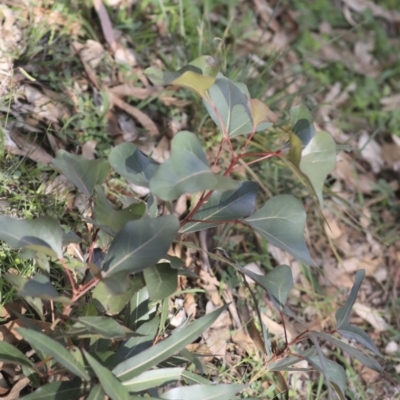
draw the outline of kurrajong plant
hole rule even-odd
[[[306,215],[301,201],[286,193],[273,197],[256,210],[259,185],[251,181],[239,181],[231,177],[242,162],[248,165],[277,157],[286,163],[308,188],[313,199],[322,206],[322,192],[324,181],[335,165],[337,147],[328,132],[316,132],[310,113],[304,105],[291,108],[287,143],[274,151],[249,152],[248,148],[257,132],[264,132],[272,126],[268,118],[270,111],[259,99],[251,99],[246,85],[230,80],[218,72],[218,66],[210,56],[202,56],[176,72],[163,72],[150,68],[145,71],[154,84],[182,86],[200,95],[210,116],[223,134],[216,157],[210,165],[199,140],[193,132],[181,131],[173,138],[170,158],[161,165],[144,154],[132,143],[123,143],[112,149],[108,159],[88,160],[60,150],[51,165],[72,182],[87,199],[91,217],[84,220],[92,226],[87,239],[64,231],[56,220],[46,216],[31,220],[18,220],[5,216],[0,216],[0,238],[14,248],[29,251],[32,259],[45,256],[50,262],[37,263],[43,269],[30,279],[10,274],[2,274],[43,321],[45,304],[53,304],[51,332],[42,333],[24,316],[26,328],[17,329],[21,336],[36,352],[29,358],[15,347],[5,342],[0,342],[0,360],[21,366],[24,375],[31,379],[32,392],[23,399],[94,399],[108,397],[113,400],[142,398],[178,399],[233,398],[247,385],[213,383],[204,376],[201,361],[184,347],[192,342],[218,318],[226,306],[184,325],[165,338],[168,298],[176,292],[178,275],[194,274],[184,268],[181,260],[167,253],[174,242],[190,246],[191,233],[228,223],[247,225],[271,244],[284,250],[308,266],[317,267],[310,255],[304,236]],[[364,352],[339,339],[351,339],[380,357],[378,349],[366,333],[348,321],[365,271],[357,271],[354,286],[344,306],[336,312],[336,328],[328,332],[310,331],[285,303],[293,284],[291,269],[285,265],[277,266],[264,277],[244,268],[232,261],[223,249],[217,249],[210,257],[235,268],[239,274],[249,276],[267,293],[283,319],[294,319],[305,328],[301,334],[277,347],[272,345],[268,331],[260,319],[259,324],[264,345],[264,364],[266,371],[295,371],[295,364],[304,359],[324,376],[329,394],[344,399],[346,375],[342,366],[324,356],[319,343],[327,342],[352,356],[370,368],[381,372],[381,366]],[[108,200],[104,183],[109,175],[110,167],[134,187],[146,187],[149,193],[144,202],[137,198],[119,210]],[[181,220],[171,214],[172,202],[185,194],[194,194],[191,208]],[[70,242],[78,242],[84,255],[79,264],[63,251]],[[62,293],[55,288],[50,278],[53,268],[63,269],[65,276]],[[214,173],[223,153],[230,162],[223,173]],[[245,135],[247,139],[238,146],[235,137]],[[197,373],[189,372],[186,366],[195,364]]]

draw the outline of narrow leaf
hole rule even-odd
[[[90,333],[96,333],[104,337],[109,338],[124,338],[126,335],[125,329],[116,321],[113,318],[97,316],[83,316],[77,318],[77,321],[86,328],[87,328]]]
[[[123,382],[123,384],[127,389],[131,393],[139,392],[165,385],[170,383],[181,379],[184,368],[160,368],[162,369],[157,369],[143,372],[143,373],[136,377],[127,381]]]
[[[130,182],[136,185],[144,187],[149,187],[149,182],[157,170],[159,164],[144,154],[132,143],[122,143],[112,149],[109,155],[109,162],[113,169]]]
[[[180,387],[174,388],[162,394],[161,397],[162,399],[171,400],[180,400],[184,399],[199,400],[210,400],[214,399],[223,400],[231,400],[234,395],[247,387],[247,385],[233,384],[219,384],[215,385],[195,385],[184,387]]]
[[[122,381],[125,381],[131,379],[168,358],[183,348],[194,340],[215,321],[226,307],[222,307],[215,311],[202,317],[191,324],[183,328],[163,341],[139,354],[124,361],[117,366],[113,371],[118,378]]]
[[[46,354],[50,355],[59,363],[67,369],[76,375],[85,380],[91,380],[89,375],[82,365],[78,364],[72,354],[62,345],[52,339],[46,335],[40,332],[36,332],[29,329],[21,328],[17,328],[17,330],[26,341],[30,343],[33,348]]]
[[[84,388],[81,381],[79,379],[75,379],[71,381],[58,381],[50,383],[40,387],[32,393],[28,395],[21,397],[20,400],[66,400],[77,399],[81,397],[84,392]]]
[[[306,215],[302,203],[291,195],[279,195],[270,199],[262,208],[258,210],[252,215],[243,221],[247,223],[270,243],[286,251],[302,262],[308,265],[314,266],[315,264],[310,255],[304,237],[304,231],[306,220]]]
[[[124,271],[133,273],[137,273],[154,264],[162,258],[167,252],[179,228],[179,220],[174,216],[170,215],[157,218],[148,218],[140,220],[128,222],[115,237],[108,251],[102,267],[103,273],[103,277],[109,277],[114,274]]]
[[[101,385],[100,384],[96,384],[91,390],[86,400],[104,400],[105,398],[105,393]]]
[[[28,367],[33,367],[33,363],[29,359],[29,358],[22,353],[18,348],[8,343],[4,341],[0,341],[0,361],[13,364],[20,365],[24,365]]]
[[[356,272],[355,281],[348,298],[344,306],[336,311],[336,315],[335,313],[337,324],[337,329],[340,329],[342,324],[348,322],[352,309],[357,297],[359,289],[363,280],[365,276],[365,270],[363,269]]]
[[[161,300],[173,294],[177,289],[177,284],[178,270],[171,268],[169,263],[160,263],[144,270],[144,277],[150,298],[155,301]]]
[[[338,329],[338,333],[344,337],[348,339],[354,340],[360,343],[373,352],[378,356],[382,356],[379,350],[368,334],[361,329],[346,322],[342,322],[340,329]]]
[[[95,373],[98,378],[103,389],[108,396],[113,400],[129,400],[129,395],[128,391],[122,384],[108,369],[104,367],[93,357],[87,352],[83,350],[85,357]]]
[[[186,224],[181,228],[180,233],[187,233],[210,228],[218,225],[218,221],[232,221],[244,218],[250,215],[254,212],[256,204],[256,198],[259,188],[257,183],[249,181],[240,182],[240,187],[236,190],[222,192],[220,191],[214,191],[206,203],[201,206],[192,219],[200,222],[191,222]],[[216,220],[216,224],[212,222]]]
[[[95,160],[89,160],[81,156],[71,154],[63,150],[59,150],[56,156],[51,163],[52,166],[66,177],[84,194],[89,197],[92,196],[95,185],[103,183],[107,176],[109,171],[109,165],[107,161],[103,159]]]
[[[27,248],[47,254],[52,257],[63,258],[62,247],[62,242],[63,232],[58,222],[49,217],[42,217],[31,220],[20,220],[1,215],[0,218],[0,240],[4,241],[12,248],[16,249]]]

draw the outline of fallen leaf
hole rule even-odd
[[[366,321],[371,325],[379,332],[386,331],[389,327],[389,326],[377,310],[375,310],[368,306],[364,305],[360,303],[355,303],[353,307],[354,312],[360,317]]]
[[[391,22],[400,22],[400,12],[395,10],[388,10],[384,9],[378,5],[374,2],[367,0],[341,0],[348,6],[355,11],[359,12],[363,12],[366,10],[370,10],[374,16],[383,18]]]

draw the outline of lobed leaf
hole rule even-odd
[[[118,233],[111,244],[103,264],[102,269],[104,278],[123,272],[136,273],[144,270],[159,261],[167,252],[179,228],[179,220],[174,216],[170,215],[157,218],[148,218],[140,220],[128,222]]]
[[[89,197],[93,194],[94,187],[98,184],[102,184],[105,180],[109,171],[109,164],[105,159],[89,160],[83,157],[83,156],[71,154],[63,150],[58,150],[56,157],[52,159],[51,165],[68,179],[85,195]]]
[[[61,258],[63,257],[62,248],[63,232],[58,222],[51,218],[46,216],[31,220],[20,220],[2,215],[0,217],[0,240],[4,241],[12,248],[17,249],[26,248],[41,252],[53,257]]]
[[[286,251],[302,262],[308,265],[316,266],[310,255],[304,237],[304,231],[306,220],[306,215],[302,203],[291,195],[278,195],[266,202],[265,205],[243,221],[248,224],[271,244],[280,248]]]

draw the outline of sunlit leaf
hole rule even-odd
[[[335,315],[337,323],[337,329],[341,328],[342,324],[349,322],[350,315],[358,294],[359,289],[365,276],[365,269],[357,271],[355,278],[355,282],[344,306],[337,310]]]
[[[131,393],[139,392],[158,387],[181,379],[184,368],[162,368],[143,372],[138,376],[130,380],[124,381],[123,384],[127,389]]]
[[[322,192],[324,183],[327,176],[334,168],[336,164],[336,145],[332,137],[328,132],[320,131],[314,136],[302,152],[300,164],[300,170],[307,176],[317,195],[321,206],[323,203]]]
[[[89,160],[83,157],[83,156],[71,154],[63,150],[59,150],[55,158],[52,160],[51,165],[60,172],[67,178],[84,194],[88,197],[92,195],[95,185],[103,183],[107,176],[109,171],[109,164],[105,159]]]
[[[63,258],[62,245],[63,232],[58,222],[51,218],[46,216],[31,220],[20,220],[2,215],[0,217],[0,240],[4,241],[12,248],[17,249],[26,248],[47,254],[52,257]]]
[[[221,175],[214,174],[209,167],[206,156],[200,142],[193,133],[186,131],[181,131],[173,138],[172,143],[171,157],[160,166],[155,175],[150,182],[150,188],[153,194],[164,200],[171,201],[176,199],[185,193],[193,193],[205,190],[218,190],[223,191],[237,189],[238,183],[228,178]]]
[[[215,190],[206,203],[202,205],[198,211],[194,215],[192,219],[206,222],[190,222],[186,224],[181,228],[180,233],[185,233],[192,232],[213,227],[218,225],[218,222],[214,223],[211,221],[232,221],[244,218],[250,215],[254,212],[256,204],[256,198],[259,188],[257,183],[249,181],[240,182],[240,187],[236,190],[221,192]]]
[[[155,265],[144,270],[144,277],[150,298],[155,301],[161,300],[173,294],[177,289],[177,284],[178,270],[171,268],[169,263],[160,263]]]
[[[233,384],[218,384],[214,385],[195,385],[184,387],[179,387],[171,389],[161,395],[161,399],[176,400],[188,399],[195,400],[211,400],[215,399],[222,400],[231,400],[234,395],[247,387],[247,385]]]
[[[102,267],[103,273],[103,277],[109,277],[114,274],[124,271],[135,273],[153,265],[166,254],[179,228],[179,220],[174,216],[170,215],[157,218],[148,218],[140,220],[128,222],[118,233],[115,237],[108,251]]]
[[[161,342],[126,360],[119,364],[113,371],[116,376],[122,381],[126,381],[135,377],[152,367],[165,360],[183,348],[194,340],[215,321],[226,307],[222,307],[215,311],[202,317],[191,324],[181,329],[180,330]]]
[[[95,373],[98,378],[103,389],[106,394],[113,400],[129,400],[129,395],[128,391],[117,378],[113,375],[111,371],[102,365],[93,357],[87,352],[83,350],[85,357]]]
[[[250,107],[253,123],[254,128],[256,128],[256,131],[265,130],[272,126],[274,124],[270,122],[271,118],[271,111],[268,106],[266,106],[263,102],[258,99],[250,99]]]
[[[202,75],[192,71],[187,71],[172,81],[171,84],[187,88],[193,91],[202,97],[206,97],[206,93],[209,88],[214,84],[215,78],[208,76]]]
[[[43,385],[37,389],[33,392],[27,395],[19,398],[21,400],[66,400],[77,399],[81,397],[84,392],[84,387],[79,379],[77,378],[71,381],[58,381]]]
[[[30,343],[32,347],[44,353],[52,356],[57,362],[76,375],[85,380],[89,380],[90,376],[89,375],[83,366],[76,362],[74,356],[62,345],[41,332],[37,332],[24,328],[17,328],[17,330],[26,341]]]
[[[278,195],[266,202],[265,205],[243,221],[248,224],[271,244],[280,248],[286,251],[302,262],[308,265],[314,266],[315,264],[311,258],[304,237],[304,231],[306,220],[306,215],[302,203],[291,195]]]
[[[96,198],[94,206],[94,215],[95,221],[98,226],[103,226],[108,227],[115,232],[119,231],[128,221],[140,219],[146,211],[146,204],[142,202],[134,203],[123,209],[118,209],[110,203],[105,194],[102,186],[96,186],[95,190],[96,192]]]
[[[132,143],[123,143],[111,149],[109,156],[109,162],[113,169],[130,182],[136,185],[144,187],[149,187],[149,182],[157,170],[159,164],[144,154]]]

